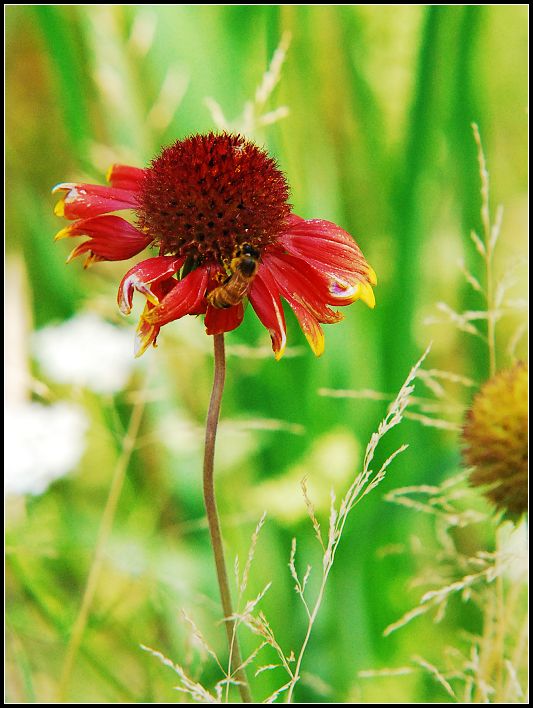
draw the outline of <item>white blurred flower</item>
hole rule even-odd
[[[54,480],[64,476],[76,467],[84,451],[85,445],[84,437],[88,422],[83,409],[65,402],[47,406],[34,402],[12,405],[7,406],[5,420],[5,495],[42,494]]]
[[[47,376],[58,383],[72,384],[86,387],[98,393],[112,393],[122,390],[127,383],[135,362],[134,358],[131,332],[124,330],[109,323],[95,315],[87,313],[78,315],[59,325],[50,325],[34,333],[34,352],[37,360]]]

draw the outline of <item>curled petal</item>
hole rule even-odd
[[[120,309],[125,315],[131,312],[134,290],[141,292],[154,307],[158,306],[160,301],[158,290],[155,286],[171,279],[179,270],[183,264],[184,258],[177,258],[169,256],[160,256],[144,260],[131,268],[126,274],[120,283],[117,300]]]
[[[349,304],[357,299],[361,299],[366,305],[372,309],[375,307],[375,296],[370,282],[360,281],[355,287],[353,295],[349,298],[347,304]]]
[[[236,305],[228,308],[219,309],[208,305],[205,318],[206,334],[213,335],[231,331],[238,327],[242,322],[244,315],[244,310],[243,303],[241,302]]]
[[[373,309],[376,303],[372,285],[375,285],[375,278],[371,281],[362,278],[351,282],[343,278],[337,277],[330,275],[329,280],[329,290],[331,299],[328,302],[337,306],[344,306],[349,305],[360,299],[369,307]],[[375,272],[370,268],[371,273]]]
[[[376,274],[368,264],[356,243],[348,233],[336,225],[328,221],[316,219],[304,220],[292,214],[292,219],[279,239],[290,254],[301,257],[319,273],[329,281],[328,287],[330,295],[329,304],[347,305],[360,298],[372,308],[375,304],[375,299],[370,287],[377,284]]]
[[[269,331],[276,360],[282,358],[286,345],[286,327],[283,309],[279,295],[279,288],[268,270],[261,264],[249,293],[249,300],[260,321]]]
[[[160,329],[160,327],[149,323],[146,319],[146,315],[149,311],[149,303],[147,303],[141,316],[136,331],[134,349],[134,354],[135,358],[140,357],[148,349],[150,345],[156,346],[156,342]]]
[[[70,220],[88,217],[92,217],[102,214],[120,210],[133,209],[137,208],[137,198],[136,193],[129,190],[90,184],[62,183],[53,188],[53,193],[64,192],[63,196],[56,205],[54,211],[57,216],[63,216]]]
[[[155,306],[151,300],[147,300],[144,310],[140,318],[136,331],[134,353],[136,358],[140,357],[148,348],[151,344],[155,347],[160,330],[160,326],[152,324],[148,321],[146,316]],[[153,282],[151,286],[152,294],[154,295],[157,302],[161,301],[165,295],[169,293],[175,286],[177,282],[173,277],[159,282]]]
[[[83,243],[76,247],[70,255],[67,262],[87,251],[98,260],[116,261],[129,259],[143,250],[150,244],[152,239],[140,231],[131,224],[118,216],[107,215],[78,220],[63,229],[56,235],[55,240],[71,237],[82,236],[89,236],[90,240]]]
[[[195,269],[178,282],[173,288],[145,317],[147,322],[160,327],[185,315],[196,313],[203,303],[208,281],[208,272],[206,266]]]
[[[145,173],[145,170],[127,165],[117,164],[113,164],[109,169],[106,176],[106,181],[110,183],[112,187],[124,189],[133,191],[137,190],[140,186],[141,181]]]

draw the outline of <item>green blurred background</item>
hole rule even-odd
[[[87,449],[78,470],[41,495],[27,498],[8,524],[8,701],[15,702],[52,701],[70,628],[78,610],[111,477],[131,410],[132,393],[142,388],[148,405],[114,524],[103,573],[70,685],[69,700],[80,702],[170,702],[180,700],[174,674],[138,648],[142,642],[183,665],[191,654],[190,631],[179,612],[183,606],[222,657],[225,649],[217,612],[218,597],[201,496],[201,432],[209,396],[212,359],[202,324],[192,318],[165,328],[157,350],[148,352],[127,389],[111,398],[60,386],[47,379],[31,356],[31,331],[89,309],[133,332],[135,321],[116,314],[115,290],[126,268],[123,264],[99,264],[84,272],[79,261],[64,267],[69,245],[51,241],[63,223],[54,216],[50,188],[58,182],[82,180],[102,183],[107,166],[116,161],[143,166],[165,143],[216,127],[204,98],[214,98],[235,125],[259,83],[285,31],[292,38],[280,80],[267,108],[287,105],[290,115],[251,136],[275,155],[291,186],[294,211],[305,218],[328,218],[353,234],[379,277],[374,312],[359,304],[347,309],[344,323],[326,328],[326,353],[315,360],[292,316],[287,312],[289,353],[280,363],[262,353],[270,338],[248,307],[244,326],[226,336],[230,354],[219,447],[220,505],[229,558],[246,556],[250,536],[263,510],[268,513],[253,567],[249,596],[274,580],[262,606],[287,654],[302,642],[306,620],[287,567],[292,536],[298,536],[301,563],[321,564],[298,484],[305,473],[321,519],[326,523],[331,485],[340,498],[360,465],[361,453],[386,410],[385,402],[320,397],[319,388],[368,389],[394,394],[431,339],[433,348],[428,365],[484,381],[489,373],[486,346],[449,325],[429,326],[424,321],[443,300],[459,311],[483,307],[478,294],[467,286],[456,263],[462,257],[481,281],[484,275],[468,232],[480,229],[479,171],[471,123],[479,124],[491,176],[491,200],[506,207],[495,271],[526,252],[527,158],[527,8],[521,6],[52,6],[6,6],[7,272],[17,271],[16,286],[8,289],[7,343],[22,342],[17,364],[47,386],[49,400],[76,398],[91,418]],[[346,529],[304,665],[307,676],[297,690],[298,702],[444,702],[451,698],[424,673],[371,681],[357,679],[359,670],[404,665],[415,652],[435,662],[463,631],[480,632],[480,617],[475,606],[456,604],[439,626],[425,618],[386,639],[382,631],[418,601],[408,584],[418,570],[415,557],[382,553],[417,535],[430,557],[435,540],[429,519],[383,501],[385,491],[409,484],[437,484],[459,468],[458,437],[406,421],[382,448],[381,461],[404,441],[410,448],[394,463],[385,482],[356,509]],[[522,317],[519,313],[503,319],[498,331],[498,366],[507,364],[506,347]],[[261,700],[284,681],[280,670],[266,672],[254,681],[254,693]],[[191,665],[206,684],[219,678],[216,667],[193,656]],[[245,634],[242,643],[250,649],[256,640]],[[517,298],[524,293],[523,272],[517,286]],[[39,396],[29,387],[21,395]],[[525,357],[525,341],[516,350]]]

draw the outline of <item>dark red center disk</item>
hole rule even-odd
[[[163,254],[192,255],[203,260],[221,262],[230,260],[238,244],[248,243],[260,252],[266,245],[275,242],[290,213],[288,185],[283,174],[276,165],[275,161],[253,143],[239,135],[210,133],[206,135],[196,135],[175,143],[162,151],[161,155],[153,160],[142,181],[137,212],[139,226],[152,236]]]

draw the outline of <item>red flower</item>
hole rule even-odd
[[[320,356],[325,345],[321,324],[338,322],[343,316],[329,306],[346,306],[359,298],[374,308],[373,286],[377,277],[351,236],[335,224],[319,219],[305,220],[291,213],[287,183],[282,172],[264,151],[237,134],[212,134],[191,136],[168,147],[145,169],[114,164],[107,177],[110,186],[62,183],[53,190],[64,193],[54,212],[73,222],[58,233],[55,239],[85,235],[90,238],[76,247],[67,261],[87,252],[85,267],[96,261],[126,260],[153,244],[160,254],[135,264],[125,275],[119,287],[118,302],[123,313],[130,313],[135,290],[147,299],[137,330],[136,356],[141,355],[156,340],[161,327],[188,314],[205,314],[206,334],[217,334],[235,329],[244,317],[243,299],[246,295],[261,322],[269,330],[276,359],[282,356],[286,342],[286,328],[281,297],[291,306],[314,353]],[[131,221],[112,212],[130,211]]]

